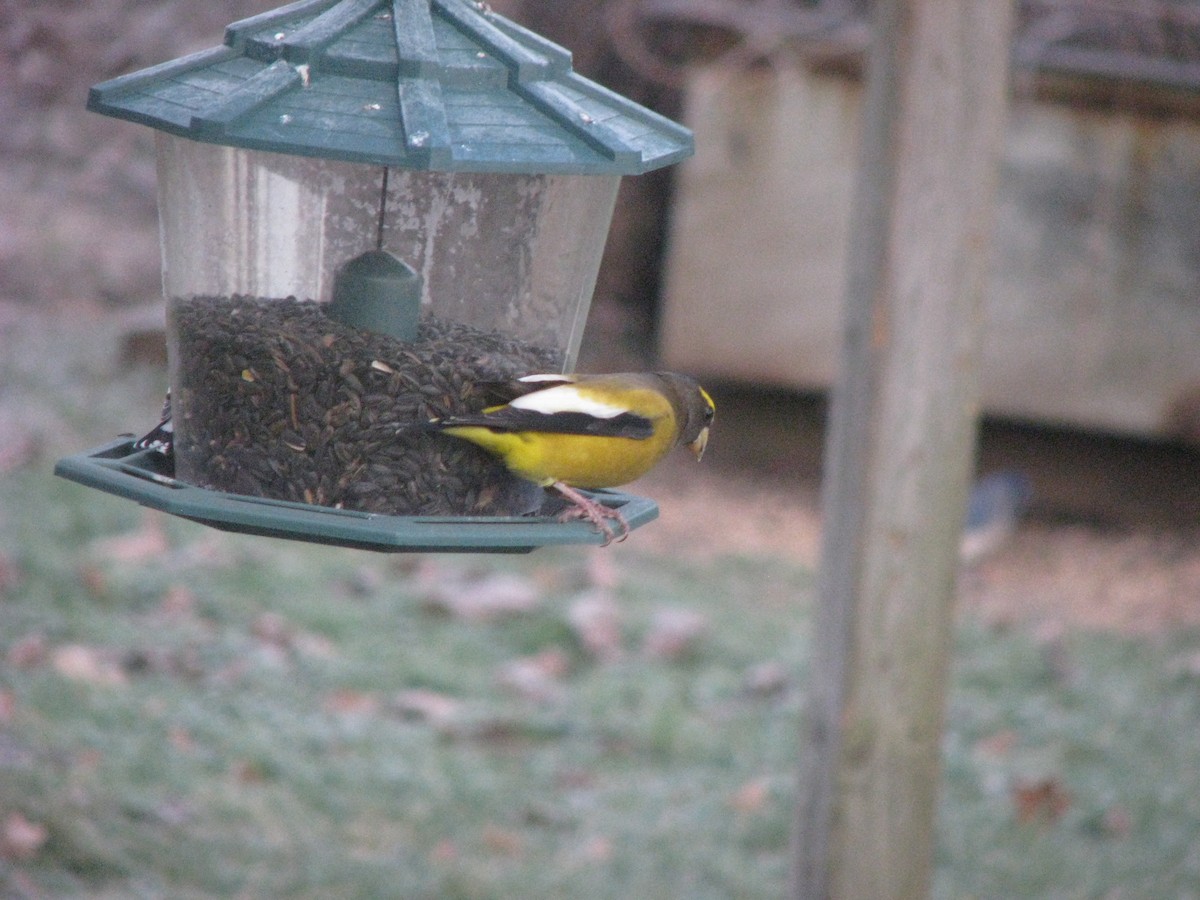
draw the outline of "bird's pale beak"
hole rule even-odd
[[[709,434],[709,428],[705,427],[699,434],[695,440],[687,444],[688,449],[693,453],[697,461],[700,461],[705,451],[707,445]]]

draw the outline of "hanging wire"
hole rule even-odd
[[[376,251],[382,251],[383,247],[389,175],[389,168],[385,165],[382,169],[381,182],[381,190],[377,223],[376,246]]]

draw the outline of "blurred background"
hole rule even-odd
[[[1000,182],[987,313],[980,471],[1020,468],[1033,482],[1030,522],[1103,534],[1190,534],[1200,521],[1200,306],[1195,297],[1200,265],[1200,124],[1196,120],[1200,14],[1192,3],[1041,2],[1021,3],[1014,43],[1012,102]],[[702,472],[685,470],[681,484],[747,482],[712,505],[736,504],[745,490],[782,491],[810,517],[819,475],[823,395],[836,366],[846,230],[857,130],[865,4],[857,2],[615,0],[596,4],[503,0],[495,8],[573,51],[577,71],[695,129],[697,154],[683,165],[624,180],[584,340],[581,367],[595,371],[658,366],[692,372],[712,384],[721,402],[721,433]],[[87,88],[97,81],[216,44],[226,23],[268,9],[262,2],[218,2],[199,10],[178,3],[101,0],[95,3],[7,3],[3,12],[3,220],[0,229],[0,314],[5,322],[29,314],[64,324],[95,316],[119,324],[119,351],[128,366],[162,366],[163,351],[152,132],[83,111]],[[14,447],[46,436],[11,412],[6,437]],[[1194,580],[1175,602],[1189,619],[1199,614]],[[137,430],[158,411],[155,403],[138,421],[113,422],[111,431]],[[747,540],[779,541],[779,528]]]
[[[166,380],[152,131],[84,111],[91,84],[219,43],[225,24],[272,7],[262,0],[10,0],[0,7],[0,587],[0,767],[0,860],[7,896],[310,895],[349,883],[363,897],[386,882],[399,845],[412,846],[413,896],[500,896],[554,859],[538,897],[585,883],[587,896],[676,896],[680,876],[716,878],[714,896],[772,896],[785,867],[792,730],[801,702],[808,591],[817,554],[824,392],[835,372],[868,4],[863,0],[492,0],[493,8],[573,51],[576,71],[695,129],[694,159],[623,183],[585,337],[580,367],[593,371],[665,367],[700,375],[717,399],[718,423],[703,466],[676,458],[633,488],[660,501],[661,520],[605,554],[541,555],[524,569],[484,561],[386,560],[351,551],[307,554],[263,539],[229,539],[51,479],[54,459],[154,424]],[[979,514],[1001,536],[965,559],[960,588],[968,659],[952,708],[945,821],[938,882],[942,895],[1038,895],[1059,876],[1087,881],[1079,896],[1193,896],[1200,863],[1185,837],[1200,828],[1199,789],[1183,774],[1200,743],[1200,227],[1200,3],[1025,0],[1020,5],[989,282],[979,473],[1019,473],[1023,502]],[[359,808],[364,831],[388,817],[363,798],[420,779],[419,815],[378,841],[336,830]],[[388,649],[361,632],[432,626],[445,654],[465,653],[482,674]],[[291,711],[282,733],[340,760],[330,768],[271,745],[268,707]],[[195,861],[165,870],[154,832],[165,827],[202,848]],[[404,774],[384,747],[410,729],[426,729],[429,743],[403,746],[424,771]],[[706,727],[763,732],[736,765]],[[204,706],[224,685],[248,686],[261,702],[234,711]],[[273,880],[269,871],[310,856],[327,865],[309,879]],[[613,873],[650,834],[664,862]],[[468,581],[503,612],[450,609]],[[145,727],[153,738],[130,748],[97,734]],[[992,870],[975,871],[975,849],[1007,841]],[[211,809],[195,797],[207,776],[230,792]],[[689,786],[714,777],[722,786],[712,809]],[[237,800],[239,790],[260,791],[267,824]],[[515,804],[522,777],[547,790],[534,803]],[[618,812],[640,794],[656,798],[655,811]],[[317,825],[302,837],[287,827],[299,809]],[[184,769],[153,762],[156,746],[184,758]],[[1135,773],[1127,795],[1110,787],[1113,772]],[[712,836],[697,841],[687,822],[704,821]],[[1053,837],[1030,863],[1025,844]],[[306,723],[315,690],[322,721]],[[674,796],[687,812],[664,820]],[[1149,780],[1147,758],[1169,776]]]

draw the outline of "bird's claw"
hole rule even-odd
[[[552,486],[573,504],[559,514],[558,521],[563,522],[579,519],[587,519],[604,538],[602,545],[606,547],[614,541],[621,542],[627,538],[631,530],[628,523],[619,511],[590,499],[581,493],[561,483],[557,483]],[[615,523],[615,528],[611,526],[609,522]]]

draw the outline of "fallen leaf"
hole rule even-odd
[[[157,613],[160,617],[171,620],[176,620],[188,618],[193,614],[196,604],[196,597],[194,592],[186,585],[175,583],[168,586],[159,603]]]
[[[24,573],[17,563],[8,555],[0,553],[0,597],[16,590],[24,580]]]
[[[494,853],[512,857],[519,856],[523,851],[523,841],[520,835],[514,831],[488,822],[483,828],[482,839],[485,847]]]
[[[375,695],[366,692],[344,689],[329,694],[322,703],[323,710],[327,713],[345,716],[363,717],[372,715],[377,712],[380,706],[379,698]]]
[[[246,760],[237,760],[230,767],[230,773],[236,782],[243,785],[260,784],[266,780],[266,774],[261,764]]]
[[[173,749],[181,753],[190,753],[194,751],[196,746],[196,742],[190,731],[181,726],[173,726],[168,731],[168,741]]]
[[[42,664],[46,661],[48,654],[48,643],[44,634],[35,632],[24,636],[11,645],[6,656],[6,661],[9,666],[18,669],[26,669],[33,668]]]
[[[1044,822],[1053,823],[1059,820],[1069,808],[1071,800],[1069,793],[1057,778],[1045,778],[1033,781],[1018,781],[1012,788],[1011,793],[1018,821],[1024,823]]]
[[[26,434],[6,442],[0,446],[0,474],[16,470],[22,467],[34,459],[39,451],[41,442],[36,436]]]
[[[467,621],[480,622],[530,612],[540,604],[541,592],[535,582],[528,578],[512,573],[503,572],[465,573],[433,566],[422,569],[418,578],[424,607]]]
[[[91,748],[85,748],[74,753],[71,758],[72,770],[76,773],[94,773],[104,761],[104,755],[99,749]]]
[[[753,697],[770,697],[783,693],[790,684],[790,676],[787,667],[776,661],[766,661],[750,667],[745,673],[743,679],[743,691]]]
[[[595,587],[607,590],[615,590],[620,580],[614,554],[605,551],[598,547],[593,547],[587,557],[587,574],[590,584]]]
[[[659,610],[652,617],[642,648],[643,654],[649,658],[670,661],[676,661],[694,652],[698,644],[709,631],[709,619],[701,613],[685,608],[673,607]]]
[[[585,593],[572,602],[567,613],[567,621],[580,644],[589,655],[601,662],[614,662],[623,656],[623,640],[619,608],[610,592],[599,588]]]
[[[568,655],[560,648],[549,648],[537,654],[512,660],[504,664],[500,669],[497,676],[499,683],[525,698],[540,703],[548,703],[560,701],[565,693],[560,681],[569,669],[570,661]]]
[[[337,657],[337,648],[333,641],[323,636],[309,632],[302,631],[296,633],[293,639],[293,645],[296,652],[303,656],[316,659],[329,660]]]
[[[212,672],[211,677],[214,683],[220,685],[230,685],[241,681],[247,674],[251,667],[249,660],[244,657],[238,657]],[[198,674],[204,674],[204,669],[200,668]]]
[[[613,843],[610,839],[604,836],[593,836],[582,845],[581,855],[585,861],[596,863],[608,862],[612,857],[614,850]]]
[[[585,790],[595,787],[596,781],[596,774],[586,769],[577,768],[561,771],[556,778],[556,785],[565,790]]]
[[[12,812],[5,818],[0,835],[0,856],[10,860],[26,860],[32,858],[44,845],[48,838],[48,830],[45,825],[31,821],[19,812]]]
[[[164,556],[170,548],[160,516],[148,514],[143,520],[142,526],[136,531],[94,541],[91,546],[91,555],[102,560],[124,563],[140,563]]]
[[[435,864],[445,864],[455,862],[458,857],[458,849],[455,843],[449,839],[443,839],[438,841],[430,851],[430,861]]]
[[[51,655],[51,663],[54,669],[65,678],[98,686],[109,687],[121,686],[127,683],[127,678],[120,665],[103,651],[96,648],[78,644],[68,644],[56,648]]]
[[[1003,759],[1011,755],[1019,743],[1019,734],[1013,729],[1003,729],[978,740],[974,746],[975,754],[996,759]]]
[[[282,649],[290,649],[296,629],[280,614],[273,612],[265,612],[258,616],[250,626],[251,634],[262,643]]]
[[[108,577],[101,566],[91,563],[81,563],[77,568],[77,577],[84,588],[91,597],[98,598],[102,597],[107,593],[108,585]]]
[[[193,810],[191,805],[185,800],[181,798],[172,798],[159,803],[154,809],[154,816],[165,825],[177,827],[187,824],[193,817]]]
[[[730,806],[737,812],[744,815],[749,815],[761,811],[770,797],[769,784],[766,778],[758,778],[747,782],[737,789],[730,799]]]
[[[1128,837],[1133,828],[1133,819],[1128,809],[1121,806],[1112,806],[1105,810],[1101,819],[1101,823],[1104,833],[1110,837],[1121,838]]]

